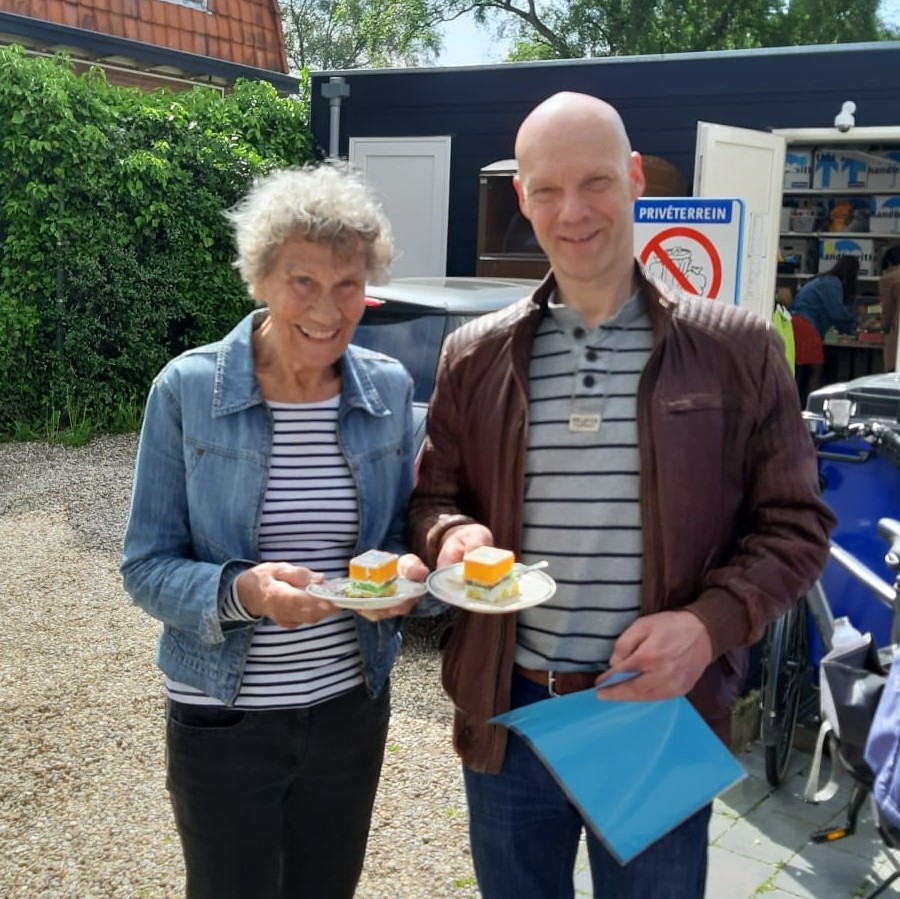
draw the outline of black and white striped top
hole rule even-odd
[[[269,403],[274,422],[271,463],[260,523],[259,543],[260,561],[284,561],[321,571],[328,578],[345,575],[356,546],[359,520],[356,487],[337,440],[337,414],[340,397],[307,404]],[[236,707],[259,709],[311,706],[345,692],[363,681],[360,654],[352,612],[343,611],[318,623],[287,630],[264,619],[255,630]],[[166,679],[167,694],[176,701],[198,704],[222,704],[194,689]],[[233,592],[221,610],[227,620],[249,619]]]
[[[526,667],[562,671],[593,670],[606,666],[616,638],[633,622],[639,611],[643,551],[639,498],[640,476],[637,440],[636,397],[639,378],[652,349],[652,331],[643,298],[636,294],[612,317],[591,332],[577,311],[554,302],[538,328],[533,343],[529,379],[529,418],[522,562],[549,559],[549,570],[559,587],[551,601],[518,613],[516,662]],[[571,431],[568,423],[573,412],[600,416],[598,430]]]

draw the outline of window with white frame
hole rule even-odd
[[[185,7],[202,11],[207,11],[208,4],[208,0],[162,0],[165,2],[171,3],[176,5],[180,5]]]

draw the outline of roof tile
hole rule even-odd
[[[138,25],[138,39],[145,43],[153,44],[154,42],[153,26],[151,22],[139,19],[137,23]]]
[[[166,8],[168,4],[154,0],[148,0],[150,1],[141,5],[141,9],[142,17],[149,20],[154,26],[159,25],[165,26],[166,22]]]
[[[204,56],[209,55],[208,37],[205,33],[199,32],[193,32],[189,35],[193,43],[186,48],[188,52],[192,52]]]
[[[96,9],[93,15],[93,23],[90,28],[101,33],[109,33],[111,26],[111,15],[106,9]]]
[[[71,3],[62,3],[62,23],[74,27],[80,27],[80,19],[78,7]]]
[[[181,6],[175,7],[178,14],[178,30],[190,34],[196,33],[194,18],[196,14],[194,11]]]
[[[130,40],[140,40],[139,33],[139,22],[135,19],[126,17],[122,19],[123,36]]]
[[[166,4],[165,9],[165,23],[170,32],[176,34],[180,31],[179,8],[176,4]]]

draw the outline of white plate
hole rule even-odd
[[[463,563],[459,562],[432,572],[426,580],[428,590],[439,599],[449,604],[474,612],[499,614],[519,611],[540,604],[551,598],[556,593],[556,582],[542,570],[523,571],[524,565],[517,564],[513,572],[524,572],[518,574],[519,595],[499,602],[488,602],[467,597],[465,593],[465,585],[462,577]]]
[[[339,607],[354,610],[379,610],[398,605],[410,599],[424,595],[428,591],[425,582],[412,581],[402,577],[397,578],[397,590],[389,596],[379,597],[359,597],[346,595],[350,585],[350,577],[343,577],[329,580],[319,584],[311,584],[305,588],[310,595],[327,600]]]

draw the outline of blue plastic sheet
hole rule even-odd
[[[525,706],[492,719],[492,723],[508,726],[523,738],[540,757],[596,835],[623,865],[747,775],[745,771],[684,697],[654,702],[598,701],[594,688]]]

